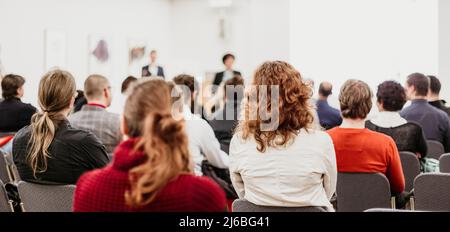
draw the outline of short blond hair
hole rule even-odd
[[[352,79],[345,82],[341,89],[339,98],[341,111],[344,118],[357,119],[365,119],[371,110],[373,105],[372,103],[373,93],[368,84],[362,81]]]
[[[108,87],[109,83],[108,79],[102,75],[94,74],[95,75],[90,75],[86,80],[84,84],[84,92],[87,99],[90,100],[94,99],[101,98],[103,93],[103,90]]]

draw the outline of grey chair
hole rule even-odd
[[[377,208],[395,208],[395,198],[391,197],[390,185],[388,180],[383,174],[377,173],[338,173],[337,186],[337,212],[362,212],[368,209]]]
[[[74,193],[75,187],[74,185],[44,185],[31,183],[20,181],[18,185],[19,196],[20,196],[22,203],[22,208],[24,212],[72,212],[73,197]]]
[[[445,149],[443,145],[438,141],[428,140],[427,142],[428,152],[427,156],[428,158],[432,158],[438,160],[441,158],[439,157],[445,153]]]
[[[0,180],[4,183],[9,183],[13,182],[13,179],[9,170],[6,160],[6,156],[7,154],[0,150]]]
[[[443,173],[450,173],[450,152],[449,154],[445,154],[440,157],[440,164],[439,162],[440,168],[440,172]]]
[[[415,178],[419,175],[421,171],[420,166],[420,162],[419,160],[415,154],[410,152],[400,152],[400,157],[402,165],[404,175],[405,179],[405,191],[410,192],[414,187],[413,188]]]
[[[327,212],[324,208],[318,207],[281,207],[263,206],[259,206],[252,203],[246,200],[240,199],[234,201],[232,205],[233,211],[234,212]]]
[[[5,187],[4,188],[4,184],[1,180],[0,182],[0,212],[13,212],[14,210],[13,206],[12,201],[8,199],[7,193]]]
[[[390,209],[374,208],[376,209],[370,209],[363,212],[370,213],[408,213],[421,212],[425,212],[423,211],[418,211],[406,210]]]
[[[413,209],[417,210],[434,211],[450,211],[450,174],[442,173],[425,173],[427,174],[422,174],[416,178],[414,186],[414,205]]]

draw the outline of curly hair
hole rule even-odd
[[[378,86],[377,95],[377,102],[383,105],[384,110],[388,111],[395,112],[402,110],[403,107],[407,101],[406,94],[404,89],[402,85],[395,81],[386,81],[384,82]]]
[[[365,119],[369,113],[372,107],[372,100],[373,94],[369,86],[365,82],[358,80],[351,79],[345,82],[341,89],[339,98],[341,111],[344,118],[357,119]]]
[[[243,103],[243,108],[244,120],[240,122],[237,130],[241,132],[244,140],[248,139],[252,135],[258,144],[257,150],[263,153],[267,150],[267,147],[280,147],[292,142],[302,129],[310,130],[314,119],[310,102],[311,90],[302,80],[300,73],[289,64],[281,61],[275,61],[273,62],[267,62],[261,65],[256,71],[253,78],[252,85],[254,91],[246,91],[246,96]],[[262,120],[259,113],[255,119],[249,117],[252,112],[260,112],[266,109],[269,113],[273,110],[278,111],[278,115],[270,120],[278,120],[278,127],[270,131],[262,130],[262,124],[267,122],[268,120]],[[264,101],[260,96],[261,87],[267,87],[270,86],[277,86],[279,90],[278,109],[272,109],[272,105],[271,101]],[[267,97],[276,96],[276,93],[271,93],[270,87],[267,91]],[[258,96],[252,101],[251,95]]]

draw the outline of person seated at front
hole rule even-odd
[[[365,128],[365,120],[372,107],[372,91],[365,82],[357,80],[348,80],[342,87],[339,98],[343,121],[342,125],[328,131],[333,140],[336,153],[338,171],[345,173],[379,173],[383,174],[388,178],[391,188],[391,192],[394,196],[403,193],[405,186],[405,180],[403,172],[398,149],[393,139],[387,135],[372,131]]]
[[[21,100],[24,94],[24,88],[25,80],[22,76],[11,74],[4,77],[1,82],[3,101],[0,101],[0,133],[5,133],[16,132],[26,126],[30,124],[32,116],[36,113],[37,109],[30,104],[24,104]]]
[[[46,184],[75,184],[78,179],[84,172],[103,167],[109,162],[107,154],[104,147],[94,134],[80,130],[72,128],[66,117],[73,108],[76,95],[76,88],[75,81],[72,75],[65,71],[57,70],[53,70],[44,75],[40,82],[38,92],[38,99],[42,112],[36,113],[32,119],[31,125],[25,127],[16,134],[13,144],[13,159],[19,173],[20,177],[23,181]]]
[[[310,101],[312,89],[303,83],[300,73],[296,71],[294,67],[284,62],[277,61],[275,62],[266,62],[257,69],[254,75],[251,89],[265,91],[260,88],[266,88],[273,94],[266,97],[258,98],[258,93],[254,91],[247,92],[243,103],[244,117],[240,123],[230,145],[230,168],[231,178],[239,198],[245,199],[254,204],[264,206],[293,207],[307,207],[312,206],[323,207],[329,211],[334,211],[330,201],[336,189],[337,173],[335,154],[332,141],[329,135],[319,130],[315,130],[313,124],[314,118]],[[279,96],[273,92],[279,86]],[[273,91],[271,86],[276,87]]]
[[[74,212],[121,212],[125,211],[180,212],[223,212],[227,209],[225,194],[221,188],[211,180],[205,177],[197,177],[192,173],[193,167],[188,146],[188,138],[185,132],[185,120],[175,120],[171,112],[171,91],[164,80],[141,80],[131,91],[126,103],[122,120],[122,131],[129,139],[123,142],[115,151],[113,164],[101,169],[90,172],[82,176],[77,184],[74,201]]]
[[[405,151],[417,154],[418,158],[424,158],[427,154],[427,143],[421,126],[415,123],[409,122],[405,119],[401,117],[399,113],[402,109],[406,102],[406,94],[401,84],[394,81],[386,81],[378,86],[377,97],[377,105],[379,112],[376,118],[366,121],[366,128],[378,132],[385,134],[393,138],[399,151]]]
[[[332,107],[328,104],[328,99],[331,94],[332,96],[332,93],[333,87],[331,83],[327,82],[324,82],[320,84],[319,89],[319,99],[316,103],[318,116],[320,121],[320,125],[325,129],[328,130],[338,126],[342,124],[342,118],[339,110]]]
[[[99,75],[91,75],[86,80],[84,84],[84,91],[88,104],[84,105],[79,112],[73,114],[68,117],[70,124],[75,128],[89,131],[96,135],[105,147],[108,154],[113,153],[115,148],[117,147],[122,140],[122,135],[120,129],[120,116],[117,114],[108,112],[107,109],[112,104],[112,94],[110,84],[106,77]]]
[[[400,114],[405,119],[410,122],[414,122],[420,125],[424,131],[427,140],[432,140],[437,141],[443,144],[445,148],[445,152],[450,152],[450,120],[448,116],[445,112],[430,105],[427,98],[430,86],[430,81],[428,77],[420,73],[415,73],[408,76],[405,86],[408,99],[411,100],[411,105],[402,110]]]
[[[183,118],[186,122],[186,130],[189,140],[189,148],[195,164],[195,173],[198,175],[203,175],[202,168],[202,163],[206,161],[213,166],[220,169],[229,169],[229,159],[228,154],[221,150],[220,144],[216,137],[212,128],[207,121],[192,113],[189,104],[193,104],[191,100],[195,94],[191,92],[192,84],[188,86],[183,85],[182,83],[194,83],[194,77],[189,75],[180,75],[174,78],[178,88],[171,87],[173,110],[178,113],[180,118]]]
[[[428,76],[430,80],[430,90],[428,96],[428,98],[429,104],[447,113],[448,116],[450,116],[450,107],[446,107],[446,101],[440,98],[440,94],[442,86],[440,80],[435,76]]]
[[[243,98],[244,92],[244,82],[243,78],[239,76],[235,76],[235,77],[225,82],[224,90],[225,94],[224,99],[225,104],[223,108],[215,113],[212,120],[209,122],[214,131],[216,137],[219,141],[223,150],[227,153],[229,153],[229,146],[239,119],[241,112],[241,102]]]

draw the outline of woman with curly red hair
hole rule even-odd
[[[313,124],[314,118],[310,104],[311,90],[302,80],[300,73],[287,63],[279,61],[263,63],[256,71],[253,81],[244,101],[243,118],[230,144],[230,171],[233,184],[239,196],[257,205],[266,206],[299,207],[317,206],[322,207],[329,211],[334,211],[330,202],[336,188],[337,169],[333,144],[329,135],[323,132],[315,130]]]

